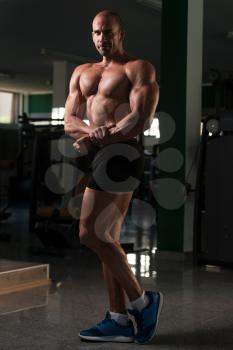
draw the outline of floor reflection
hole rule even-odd
[[[127,258],[128,262],[131,267],[132,270],[137,277],[150,277],[155,278],[157,273],[156,272],[154,268],[154,257],[155,253],[153,252],[151,252],[146,253],[129,253],[127,254]]]
[[[0,315],[4,315],[22,311],[43,307],[48,305],[49,286],[45,286],[43,287],[38,287],[26,290],[20,292],[16,292],[3,295],[0,295]]]

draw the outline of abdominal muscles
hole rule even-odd
[[[108,97],[101,94],[96,94],[98,95],[93,95],[88,97],[87,102],[87,116],[89,120],[92,127],[96,127],[105,125],[107,126],[111,122],[115,124],[125,117],[130,111],[129,101],[120,101],[113,98]]]

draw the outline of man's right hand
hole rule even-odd
[[[73,145],[74,148],[79,154],[84,155],[88,154],[93,147],[93,145],[91,141],[89,136],[87,135],[85,136],[80,137],[82,138],[77,139]]]
[[[95,145],[99,144],[104,143],[104,138],[108,136],[109,134],[109,130],[114,127],[115,127],[115,123],[112,123],[107,126],[104,126],[98,127],[94,129],[89,134],[77,139],[73,145],[74,149],[78,151],[80,154],[84,155],[88,154],[93,147]]]

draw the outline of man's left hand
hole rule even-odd
[[[106,126],[101,126],[96,128],[91,132],[89,134],[90,139],[93,144],[103,144],[107,143],[108,137],[110,133],[111,128],[112,128],[116,125],[112,123],[110,125]]]

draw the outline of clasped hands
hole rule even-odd
[[[108,138],[108,137],[111,133],[110,128],[113,132],[113,128],[116,126],[113,122],[107,126],[101,126],[94,129],[87,135],[80,137],[82,138],[77,139],[73,145],[74,149],[78,151],[79,153],[86,154],[92,149],[94,145],[105,144]]]

